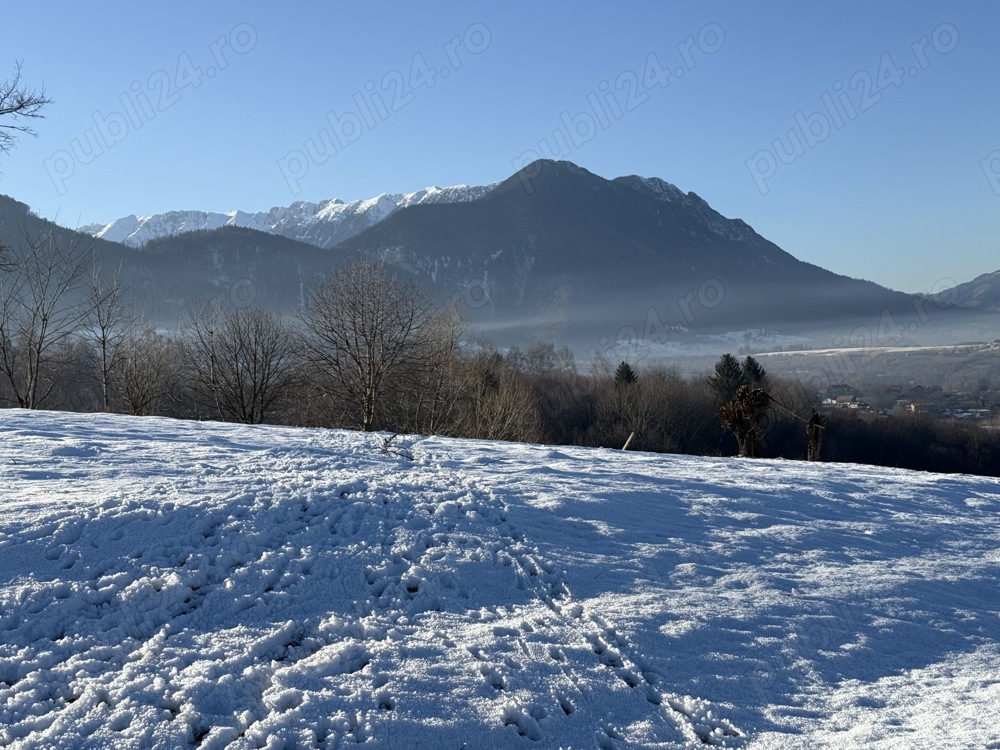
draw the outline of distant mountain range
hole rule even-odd
[[[373,198],[346,203],[338,199],[325,200],[318,203],[299,201],[285,207],[276,207],[264,212],[249,213],[237,210],[224,213],[197,211],[174,211],[148,216],[129,215],[105,225],[93,224],[80,227],[80,231],[102,239],[139,248],[154,240],[195,231],[213,230],[228,226],[252,229],[323,247],[328,248],[374,225],[399,209],[414,205],[471,201],[483,196],[492,186],[475,187],[456,186],[445,188],[429,187],[417,192],[406,194],[383,194]]]
[[[397,213],[337,246],[337,251],[378,255],[433,283],[439,297],[457,296],[477,313],[476,321],[499,341],[523,337],[571,341],[577,350],[604,350],[616,341],[669,353],[689,342],[692,336],[744,331],[766,336],[776,332],[820,345],[888,345],[984,336],[996,317],[975,314],[836,274],[799,260],[761,236],[742,220],[725,218],[694,193],[685,193],[661,179],[630,176],[607,180],[568,162],[543,161],[530,165],[472,202],[416,206]]]
[[[998,314],[954,305],[946,297],[924,298],[896,292],[866,281],[845,277],[799,260],[761,236],[742,220],[724,217],[700,197],[657,178],[629,176],[608,180],[568,162],[538,161],[494,186],[437,188],[352,202],[298,203],[260,213],[173,212],[150,217],[127,217],[103,226],[86,226],[105,268],[119,269],[155,319],[174,326],[189,301],[215,295],[237,304],[259,304],[288,314],[299,308],[311,286],[334,267],[359,254],[380,257],[421,280],[439,302],[457,301],[483,333],[500,345],[550,341],[571,346],[580,357],[614,350],[622,345],[669,357],[700,341],[732,349],[739,343],[752,349],[785,345],[864,346],[943,342],[996,337]],[[0,220],[4,211],[26,214],[28,208],[11,200],[0,205]]]

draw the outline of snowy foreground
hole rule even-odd
[[[343,748],[359,742],[373,748],[678,748],[710,745],[749,748],[1000,748],[1000,483],[992,479],[914,473],[855,466],[694,458],[442,439],[398,438],[384,454],[382,435],[3,410],[0,418],[0,746],[15,748]]]

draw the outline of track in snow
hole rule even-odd
[[[0,747],[33,748],[112,742],[118,747],[340,747],[365,741],[397,747],[404,737],[441,737],[440,731],[418,727],[431,715],[457,722],[456,737],[490,725],[510,742],[585,737],[600,749],[634,747],[627,724],[643,721],[643,736],[667,748],[693,742],[738,745],[743,734],[696,699],[663,693],[649,665],[600,616],[572,600],[565,574],[556,570],[509,518],[510,504],[454,467],[444,469],[412,446],[417,462],[378,454],[374,441],[316,437],[309,447],[263,449],[199,434],[179,441],[169,463],[157,462],[155,446],[138,458],[127,451],[129,435],[110,430],[97,442],[67,444],[41,432],[31,436],[32,469],[23,457],[13,471],[14,479],[38,492],[31,524],[8,527],[0,548],[18,557],[17,577],[4,587],[0,640]],[[66,511],[46,493],[47,485],[74,502]]]

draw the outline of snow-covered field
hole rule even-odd
[[[383,435],[3,410],[0,418],[0,746],[15,748],[343,748],[359,742],[374,748],[672,748],[711,745],[750,748],[1000,748],[1000,483],[992,479],[902,472],[858,466],[697,458],[415,437],[399,438],[383,453]]]

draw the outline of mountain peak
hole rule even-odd
[[[604,179],[569,161],[562,160],[538,159],[528,164],[498,186],[500,188],[509,188],[515,186],[531,194],[542,183],[546,183],[550,180],[558,180],[565,177],[604,181]]]

